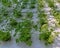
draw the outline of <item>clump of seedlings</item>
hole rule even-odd
[[[0,30],[0,41],[7,41],[11,39],[11,36],[9,32],[4,32]]]
[[[21,8],[24,9],[28,6],[24,4],[22,4]]]
[[[36,4],[36,0],[30,0],[31,2],[31,4]]]
[[[30,9],[34,9],[35,7],[36,0],[29,0],[31,1],[30,4]]]
[[[30,9],[34,9],[35,8],[35,4],[30,4]]]
[[[4,20],[2,16],[0,16],[0,23]]]
[[[7,10],[5,9],[7,8],[2,7],[1,9],[0,7],[1,12],[0,10],[0,22],[1,22],[9,17],[9,14]]]
[[[16,18],[18,18],[22,17],[22,14],[20,10],[15,9],[14,8],[13,13]]]
[[[12,18],[10,18],[10,24],[12,28],[15,28],[17,25],[18,24],[16,20]]]
[[[12,0],[13,3],[18,4],[19,3],[18,0]]]
[[[54,8],[55,8],[54,1],[52,0],[46,0],[47,4],[48,2],[49,7]]]
[[[33,27],[37,32],[38,28],[38,25],[36,24],[34,25],[33,23]]]
[[[38,11],[42,10],[44,7],[44,1],[42,0],[38,0]]]
[[[12,3],[11,5],[11,1],[7,0],[3,0],[1,1],[4,6],[11,7]]]
[[[45,24],[41,27],[41,33],[39,37],[39,39],[45,41],[45,45],[51,44],[55,41],[54,40],[59,33],[57,32],[58,33],[54,32],[53,33],[52,27],[50,31],[48,30],[48,26],[49,25]]]
[[[2,7],[1,10],[1,15],[7,17],[8,17],[8,12],[6,8]]]
[[[18,42],[24,42],[28,45],[30,46],[32,44],[31,37],[31,32],[30,34],[32,26],[32,25],[30,20],[26,20],[26,19],[22,22],[18,23],[16,30],[16,33],[14,35],[15,37],[17,33],[19,33],[18,37],[19,36],[16,40]]]
[[[27,8],[27,5],[29,0],[25,0],[21,1],[23,2],[21,6],[22,10],[23,9]]]
[[[31,12],[26,12],[26,16],[29,18],[32,18],[33,17],[33,13]]]

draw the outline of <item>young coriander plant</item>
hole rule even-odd
[[[0,30],[0,41],[7,41],[11,39],[11,36],[9,32],[4,32]]]
[[[4,6],[11,7],[12,3],[11,5],[11,1],[7,0],[3,0],[1,1]]]
[[[18,4],[19,3],[18,0],[13,0],[11,1],[15,4]]]
[[[35,4],[30,4],[30,9],[34,9],[35,8]]]
[[[15,9],[14,8],[13,13],[16,18],[18,18],[22,17],[22,14],[20,10]]]
[[[48,2],[49,7],[54,8],[55,8],[54,1],[52,0],[46,0],[47,4]]]
[[[42,0],[38,0],[38,11],[41,11],[44,7],[44,1]]]
[[[16,27],[18,23],[15,19],[11,18],[10,19],[10,24],[12,28],[15,28]]]
[[[25,9],[27,6],[28,5],[22,4],[21,7],[23,9]]]
[[[30,0],[31,2],[31,4],[36,4],[36,0]]]
[[[33,17],[33,13],[31,12],[26,12],[26,16],[29,18],[32,18]]]

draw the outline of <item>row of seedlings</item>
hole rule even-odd
[[[23,16],[22,21],[18,23],[16,28],[14,36],[16,37],[18,34],[18,38],[17,36],[16,41],[18,44],[20,42],[24,42],[29,46],[33,45],[32,44],[31,35],[32,25],[32,21],[31,20],[33,16],[33,12],[25,11],[27,12],[23,12],[21,13],[25,15],[21,15]],[[21,9],[24,9],[29,8],[27,6],[29,3],[28,4],[29,0],[23,0],[22,3]]]
[[[34,9],[35,8],[36,0],[22,0],[20,1],[21,5],[21,8],[24,9],[29,9],[27,8],[31,9]]]
[[[49,40],[49,35],[50,37],[51,33],[50,31],[49,33],[48,26],[47,16],[42,9],[44,8],[44,1],[42,0],[43,1],[39,0],[38,3],[39,7],[38,5],[39,9],[38,7],[39,11],[39,15],[38,13],[40,27],[40,31],[39,40],[41,40],[45,41],[45,44],[50,43],[48,40]],[[40,3],[40,1],[41,1],[41,2]]]
[[[3,7],[1,8],[0,9],[1,9],[0,13],[1,17],[0,15],[0,20],[1,24],[4,20],[7,20],[10,18],[10,23],[10,24],[12,28],[17,26],[14,26],[18,24],[17,23],[14,19],[11,18],[10,17],[9,15],[8,6],[9,8],[12,7],[12,2],[9,0],[1,0],[0,3],[2,3]],[[9,31],[8,28],[8,27],[6,27],[8,31],[5,31],[1,30],[0,31],[0,41],[7,41],[11,39],[11,37],[10,30],[9,32],[10,28],[9,29]],[[12,1],[16,3],[18,2],[15,0]],[[8,25],[7,24],[7,26],[8,26]]]
[[[47,0],[48,5],[52,9],[50,10],[50,14],[53,15],[54,17],[58,21],[58,19],[59,18],[58,15],[59,15],[59,10],[57,10],[57,6],[55,4],[54,0],[49,0],[49,1]],[[52,32],[52,35],[51,37],[50,40],[52,40],[55,39],[58,36],[58,34],[60,34],[59,32]],[[57,22],[55,23],[55,29],[58,25],[57,23],[59,23],[59,22]],[[52,27],[53,31],[55,30]],[[50,2],[50,3],[49,3]],[[53,27],[53,26],[52,26]],[[52,38],[52,39],[51,39]]]
[[[30,7],[28,8],[33,9],[34,9],[37,2],[35,1],[37,0],[30,0]]]
[[[56,27],[60,27],[60,9],[59,11],[58,6],[55,10],[54,8],[49,12],[51,12],[51,16],[52,14],[57,21],[56,24]]]
[[[0,28],[0,41],[4,41],[5,42],[5,41],[8,41],[11,40],[11,35],[9,31],[4,31],[4,30],[1,30],[1,28]],[[8,12],[5,7],[0,7],[0,25],[2,24],[3,25],[2,23],[4,22],[4,20],[6,20],[6,18],[8,18]],[[7,6],[8,7],[11,6],[11,3],[9,1],[7,2],[7,0],[0,0],[0,3],[2,3],[2,5],[1,6],[3,5],[3,6]],[[1,27],[2,27],[2,26]]]
[[[59,25],[59,20],[60,16],[59,18],[60,13],[59,15],[60,11],[58,9],[57,11],[57,6],[55,4],[54,0],[48,0],[50,1],[47,0],[48,5],[51,9],[50,13],[51,11],[51,15],[53,15],[55,19],[56,19],[58,24],[55,25],[59,26],[58,23]]]
[[[40,17],[40,21],[39,22],[40,22],[40,35],[39,35],[39,39],[45,41],[45,45],[52,44],[54,42],[55,36],[54,35],[52,35],[53,29],[51,28],[50,30],[48,28],[50,27],[48,26],[48,20],[47,20],[47,16],[44,11],[42,11],[40,10],[40,12],[39,12],[38,16]],[[41,5],[40,2],[39,3]],[[43,7],[44,8],[44,6]],[[41,9],[42,9],[42,8]]]
[[[15,19],[10,18],[10,25],[11,25],[11,27],[13,27],[14,30],[14,28],[17,29],[15,31],[14,37],[19,36],[16,38],[16,42],[20,43],[19,42],[25,42],[26,44],[29,45],[29,46],[32,45],[32,40],[31,40],[32,21],[31,20],[33,16],[33,12],[22,12],[22,9],[25,9],[26,5],[28,4],[28,0],[24,0],[20,2],[23,2],[21,6],[19,6],[20,4],[19,3],[17,7],[13,9],[13,14],[15,18],[19,19],[19,20],[22,20],[21,22],[19,21],[18,23]],[[23,8],[22,7],[23,5],[25,5]],[[20,7],[20,9],[18,8],[18,6]],[[19,9],[19,10],[18,9]],[[22,17],[22,18],[21,17]]]
[[[16,28],[14,36],[16,37],[18,34],[18,37],[16,38],[16,42],[20,43],[18,42],[24,42],[28,45],[30,46],[32,43],[31,36],[32,24],[31,20],[25,19],[23,19],[23,21],[18,23]]]

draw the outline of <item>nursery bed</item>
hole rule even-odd
[[[17,0],[13,0],[15,1],[14,3],[12,0],[8,0],[11,1],[11,2],[12,6],[10,6],[7,2],[8,5],[2,3],[2,1],[5,2],[2,0],[0,2],[0,16],[1,14],[0,19],[0,30],[2,30],[4,32],[8,31],[11,35],[11,40],[5,41],[0,41],[0,48],[60,48],[60,34],[57,35],[59,36],[55,38],[54,43],[46,45],[45,46],[45,42],[42,40],[43,41],[39,40],[40,30],[40,21],[38,21],[42,18],[38,17],[38,13],[42,12],[40,11],[45,11],[41,13],[45,13],[47,17],[46,21],[47,19],[48,22],[47,23],[49,26],[48,30],[49,29],[50,31],[50,27],[54,27],[53,28],[54,31],[52,32],[60,32],[60,29],[57,23],[58,23],[58,22],[54,15],[52,11],[53,8],[54,10],[54,8],[59,11],[60,14],[60,4],[59,0],[54,0],[55,6],[58,8],[56,8],[47,4],[49,4],[49,1],[43,0],[42,4],[41,2],[42,8],[40,5],[41,8],[37,7],[39,6],[38,4],[40,3],[38,2],[42,0],[35,0],[36,2],[33,1],[33,0],[29,0],[27,3],[27,8],[26,6],[24,8],[23,3],[24,5],[26,5],[26,3],[24,4],[24,2],[23,2],[24,0],[19,0],[18,0],[18,4],[16,1]],[[32,42],[27,42],[27,44],[25,40],[26,39],[22,40],[22,42],[18,42],[20,41],[15,39],[21,39],[20,35],[21,36],[22,36],[22,34],[25,38],[28,34],[32,36],[28,36],[30,37],[27,39],[30,39],[26,41],[30,41]],[[23,28],[24,27],[27,26],[27,29],[25,28],[27,30],[22,29],[20,30],[18,29]],[[22,31],[26,31],[27,35],[25,37],[24,35],[26,35],[22,33],[26,33]],[[19,26],[19,23],[22,24],[22,27],[21,26],[20,24],[20,27],[20,28],[19,28],[18,24]],[[31,6],[34,4],[36,6]],[[29,2],[31,1],[34,3]],[[18,33],[14,32],[17,31]],[[5,12],[6,9],[7,12]],[[21,16],[23,17],[18,17]],[[33,26],[36,25],[38,26]],[[17,35],[14,34],[16,33]],[[26,0],[24,1],[28,1]],[[3,40],[2,38],[1,40]],[[7,14],[4,14],[5,13]],[[20,13],[22,14],[19,14]],[[4,17],[1,17],[2,16]],[[23,24],[24,23],[26,24]],[[28,31],[30,32],[27,32]]]

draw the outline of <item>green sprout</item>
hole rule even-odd
[[[4,20],[2,16],[0,16],[0,23]]]
[[[38,26],[37,25],[33,25],[33,27],[36,31],[38,28]]]
[[[16,18],[18,18],[22,17],[22,14],[20,10],[19,11],[15,9],[14,8],[13,13]]]
[[[23,9],[24,9],[28,6],[24,4],[20,7]]]
[[[2,3],[4,6],[11,7],[11,5],[12,5],[10,1],[6,0],[2,0]]]
[[[17,25],[17,21],[14,19],[10,18],[10,24],[12,27],[16,27]]]
[[[38,11],[39,11],[44,8],[44,1],[42,0],[38,0]]]
[[[31,4],[35,4],[36,2],[36,0],[30,0],[31,2]]]
[[[30,4],[30,9],[34,9],[35,8],[35,4]]]
[[[55,8],[54,1],[52,0],[46,0],[47,4],[48,2],[49,7],[54,8]]]
[[[28,12],[26,13],[28,18],[32,18],[33,17],[33,13],[32,12]]]
[[[0,41],[7,41],[11,39],[11,36],[9,32],[6,32],[0,31]]]
[[[18,4],[18,0],[11,0],[14,2],[12,3]]]

